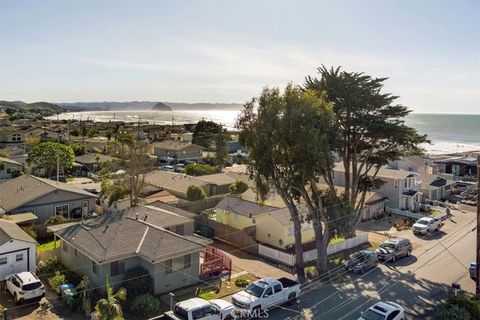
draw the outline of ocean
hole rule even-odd
[[[435,114],[427,114],[411,113],[406,120],[406,124],[415,128],[422,134],[427,134],[432,143],[423,145],[429,154],[440,154],[480,150],[480,114],[475,115]],[[239,110],[202,110],[166,111],[138,110],[123,111],[89,111],[64,113],[59,115],[59,119],[69,119],[102,121],[117,120],[121,120],[129,122],[146,121],[150,123],[162,124],[173,123],[177,124],[190,123],[195,123],[202,119],[214,121],[223,125],[227,128],[232,129],[239,113]],[[55,120],[56,116],[50,118]]]

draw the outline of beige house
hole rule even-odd
[[[73,187],[67,184],[37,177],[26,174],[7,181],[1,184],[0,201],[0,214],[15,214],[29,212],[35,214],[38,218],[38,222],[42,223],[50,217],[57,215],[61,215],[69,218],[80,217],[87,215],[95,210],[95,206],[98,196],[78,188]]]
[[[428,174],[419,174],[418,178],[421,184],[421,188],[420,190],[427,200],[440,201],[444,198],[451,194],[451,189],[455,186],[456,182],[452,180],[442,177],[438,175]]]
[[[156,156],[161,159],[173,158],[179,161],[191,160],[195,160],[197,161],[202,159],[202,153],[204,149],[203,147],[193,144],[180,141],[174,141],[170,140],[170,141],[155,142],[149,145],[149,153]]]

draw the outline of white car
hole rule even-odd
[[[175,304],[173,310],[165,313],[162,319],[177,320],[224,320],[233,319],[235,309],[233,304],[224,300],[214,299],[209,301],[199,298],[192,298]]]
[[[5,290],[10,292],[14,297],[15,303],[19,303],[22,301],[43,297],[45,294],[45,288],[41,281],[39,280],[37,276],[30,272],[23,272],[12,275],[6,277],[5,284]]]
[[[388,301],[384,302],[379,302],[372,306],[364,312],[361,313],[361,317],[357,320],[404,320],[405,316],[404,309],[399,305],[393,302]]]

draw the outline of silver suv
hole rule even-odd
[[[392,238],[383,242],[376,251],[379,259],[386,261],[384,262],[390,261],[395,262],[399,258],[406,256],[410,256],[413,249],[411,241],[407,239],[399,238]]]

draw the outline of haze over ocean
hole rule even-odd
[[[480,150],[480,114],[464,114],[460,115],[450,114],[430,114],[412,113],[407,118],[407,125],[411,126],[417,129],[420,133],[427,134],[432,142],[432,145],[423,145],[429,154],[434,154],[449,153],[467,151]],[[237,116],[240,111],[232,110],[195,110],[171,111],[135,110],[122,111],[116,110],[114,111],[89,111],[64,113],[59,115],[59,119],[69,119],[102,121],[117,120],[121,120],[130,122],[147,121],[150,123],[165,124],[173,122],[177,124],[190,123],[195,123],[202,119],[215,121],[222,124],[229,129],[233,128]],[[54,119],[57,117],[50,117]]]

